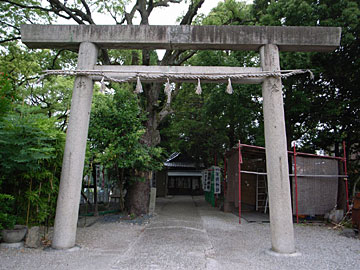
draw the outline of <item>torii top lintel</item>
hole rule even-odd
[[[22,25],[21,30],[22,42],[31,48],[55,48],[78,49],[80,42],[91,42],[96,44],[99,48],[120,49],[181,49],[210,50],[259,50],[260,47],[266,44],[274,44],[278,46],[281,51],[314,51],[327,52],[332,51],[340,45],[341,27],[308,27],[286,26],[168,26],[153,25],[143,26],[99,25]]]

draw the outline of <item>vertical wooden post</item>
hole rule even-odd
[[[52,247],[56,249],[67,249],[73,247],[75,244],[79,205],[84,165],[86,145],[93,91],[93,82],[91,78],[84,76],[77,76],[74,83],[74,87],[71,104],[71,108],[64,153],[59,192],[58,196],[55,221],[53,242]],[[98,50],[95,44],[87,42],[80,43],[77,70],[91,70],[96,63]]]
[[[265,133],[266,155],[266,161],[268,181],[269,206],[270,210],[270,221],[272,244],[272,251],[279,254],[295,254],[294,235],[291,204],[288,162],[287,145],[284,114],[282,84],[280,77],[269,77],[264,80],[262,87],[263,105]],[[261,47],[260,51],[261,59],[261,64],[263,71],[280,71],[279,51],[277,46],[272,44],[268,44]]]

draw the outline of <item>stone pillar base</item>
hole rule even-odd
[[[297,257],[302,255],[302,254],[298,252],[290,253],[281,253],[274,251],[271,249],[265,251],[265,254],[277,257],[287,258],[288,257]]]

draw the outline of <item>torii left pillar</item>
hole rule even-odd
[[[77,76],[74,83],[74,87],[71,104],[69,121],[66,138],[58,199],[57,204],[52,248],[59,249],[67,249],[75,246],[77,223],[82,181],[86,147],[93,91],[93,80],[85,76]],[[79,49],[77,70],[89,70],[93,68],[97,60],[98,50],[95,44],[88,42],[81,42]]]

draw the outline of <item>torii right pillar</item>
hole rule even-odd
[[[267,77],[264,81],[262,85],[263,107],[266,149],[266,160],[270,217],[270,221],[272,252],[279,255],[287,255],[296,254],[294,239],[294,232],[292,214],[288,163],[287,142],[286,135],[283,100],[282,83],[280,77]],[[280,71],[279,51],[278,46],[271,44],[266,44],[260,48],[261,64],[263,71]]]

